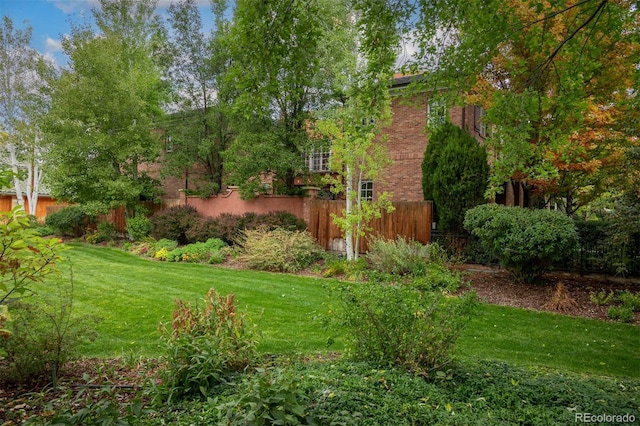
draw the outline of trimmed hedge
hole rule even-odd
[[[466,211],[464,227],[479,239],[481,246],[489,255],[494,257],[520,281],[532,282],[549,270],[555,262],[559,262],[571,256],[578,244],[578,236],[575,225],[572,219],[560,212],[511,207],[494,204],[485,204]]]
[[[95,222],[95,217],[87,214],[81,206],[68,206],[48,215],[45,220],[46,226],[52,228],[56,234],[62,236],[81,237],[85,232],[87,227],[91,224]]]

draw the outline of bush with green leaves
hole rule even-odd
[[[248,377],[239,385],[236,393],[225,399],[224,403],[218,405],[220,424],[237,425],[299,425],[316,424],[306,414],[308,398],[300,387],[300,379],[281,368],[258,368],[255,374]]]
[[[432,263],[443,264],[447,258],[446,254],[442,248],[437,244],[430,244],[424,245],[416,241],[408,241],[398,235],[397,240],[387,240],[380,238],[371,238],[369,245],[369,249],[366,255],[366,258],[371,268],[379,272],[395,275],[425,276],[427,272],[427,264]]]
[[[90,327],[95,320],[86,316],[80,317],[74,316],[72,311],[73,293],[73,285],[58,284],[58,291],[35,303],[18,302],[11,305],[11,320],[8,327],[10,334],[5,338],[0,338],[0,352],[5,352],[5,362],[0,370],[0,381],[23,383],[34,380],[50,382],[56,387],[58,371],[69,361],[79,356],[78,346],[83,340],[95,338],[95,333]]]
[[[212,390],[230,380],[234,374],[245,371],[257,361],[256,340],[254,330],[247,323],[243,314],[236,311],[234,294],[223,296],[211,288],[205,297],[204,306],[193,305],[177,300],[171,326],[162,326],[161,330],[166,349],[163,359],[164,368],[160,372],[161,381],[157,388],[156,400],[168,402],[188,397],[207,397]]]
[[[196,209],[191,206],[176,206],[165,210],[159,211],[150,218],[152,226],[151,235],[158,240],[164,238],[177,241],[181,246],[189,243],[188,233],[193,227],[197,225],[202,218]]]
[[[0,306],[4,305],[12,299],[31,293],[30,284],[43,282],[49,276],[58,274],[60,272],[56,264],[62,260],[60,253],[66,248],[60,240],[52,238],[43,238],[36,229],[30,227],[28,217],[19,206],[7,212],[0,212]],[[0,321],[0,330],[2,327],[2,321]]]
[[[47,226],[39,226],[35,228],[39,236],[44,237],[51,236],[56,234],[55,230],[51,227]]]
[[[623,306],[630,308],[634,313],[640,311],[640,292],[634,293],[630,291],[625,291],[618,295],[617,299],[621,302]]]
[[[176,248],[168,252],[166,260],[173,262],[208,263],[221,263],[224,257],[221,253],[221,249],[226,247],[226,243],[219,239],[213,238],[203,242],[189,244],[185,246]]]
[[[342,300],[344,307],[340,314],[341,319],[349,334],[348,341],[352,342],[351,354],[354,358],[369,361],[381,365],[394,365],[427,375],[431,372],[444,366],[450,361],[450,353],[460,333],[469,320],[476,300],[475,293],[467,292],[457,297],[449,296],[439,291],[424,291],[409,285],[395,285],[383,283],[363,283],[344,287]]]
[[[439,229],[459,234],[463,229],[464,213],[469,209],[484,202],[484,193],[488,183],[489,171],[486,149],[474,138],[470,134],[454,124],[447,122],[434,131],[429,138],[422,165],[422,181],[424,200],[433,200],[435,205],[435,214]]]
[[[152,229],[152,225],[150,219],[143,215],[138,215],[138,216],[127,219],[126,224],[126,229],[129,236],[133,241],[140,241],[149,236]]]
[[[533,282],[551,269],[554,262],[559,262],[572,255],[578,248],[578,241],[576,229],[572,219],[560,212],[503,206],[495,204],[486,204],[474,208],[466,212],[464,225],[467,230],[478,238],[483,248],[489,255],[498,259],[501,265],[511,272],[516,279],[523,282]]]
[[[605,289],[601,289],[600,291],[596,292],[590,292],[589,296],[591,303],[601,306],[608,305],[614,299],[614,293],[611,289],[608,293]]]
[[[623,304],[619,306],[612,306],[608,308],[607,314],[608,318],[619,321],[624,322],[633,322],[635,319],[634,311],[631,307]]]
[[[171,240],[164,238],[155,242],[154,247],[154,251],[158,252],[157,251],[164,248],[165,249],[169,252],[170,252],[178,247],[178,242],[174,240]]]
[[[281,228],[292,231],[301,231],[306,229],[306,223],[301,219],[291,213],[284,211],[277,211],[264,214],[259,214],[248,212],[241,215],[236,215],[228,213],[223,213],[216,217],[212,217],[201,219],[198,223],[188,230],[187,235],[189,242],[200,242],[212,238],[219,238],[231,245],[240,232],[249,229],[255,229],[259,227],[265,227],[269,229]]]
[[[97,237],[100,242],[113,240],[117,238],[118,234],[114,223],[109,221],[102,221],[97,224],[96,231],[97,229]]]
[[[245,230],[236,241],[242,248],[241,260],[246,262],[248,267],[254,269],[283,272],[296,272],[309,266],[316,260],[320,259],[324,252],[311,235],[307,232],[287,230],[280,228],[270,230],[264,226],[253,230]]]
[[[96,218],[95,216],[87,214],[81,206],[68,206],[48,215],[45,220],[45,225],[53,229],[58,235],[62,236],[81,237],[85,232],[88,226],[95,222]]]

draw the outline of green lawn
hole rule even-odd
[[[153,356],[158,354],[158,323],[170,320],[175,300],[179,298],[188,301],[201,300],[211,286],[221,293],[235,293],[238,307],[245,312],[262,333],[260,349],[267,353],[313,352],[344,349],[341,340],[327,349],[326,341],[336,333],[324,328],[322,320],[330,309],[335,309],[338,304],[333,293],[327,290],[334,281],[323,279],[253,271],[233,270],[204,265],[157,262],[137,257],[119,250],[94,246],[74,245],[68,253],[72,263],[75,288],[75,306],[78,313],[89,313],[103,319],[98,325],[99,339],[82,347],[84,356],[108,357],[132,354]],[[640,377],[640,330],[637,326],[604,322],[481,304],[459,341],[457,355],[465,359],[494,359],[517,365],[535,365],[582,373],[634,377]]]

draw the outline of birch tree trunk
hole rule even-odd
[[[346,191],[345,219],[348,221],[352,214],[353,206],[352,193],[353,195],[353,171],[351,165],[346,165]],[[348,261],[355,260],[354,253],[354,238],[352,225],[347,222],[347,225],[345,231],[345,242],[346,256]]]
[[[13,181],[18,205],[24,209],[24,202],[22,190],[21,182],[19,178],[19,166],[17,158],[16,147],[14,143],[7,143],[7,150],[8,150],[11,169],[13,173]]]

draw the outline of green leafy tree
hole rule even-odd
[[[148,0],[141,1],[125,0],[121,1],[101,0],[99,8],[93,10],[93,17],[100,34],[98,38],[91,28],[75,27],[70,38],[63,41],[63,47],[70,59],[70,65],[53,87],[51,110],[47,117],[47,128],[50,139],[48,158],[51,169],[49,179],[52,195],[61,200],[94,206],[97,211],[125,205],[129,217],[135,214],[135,208],[140,198],[153,196],[155,183],[141,168],[141,164],[157,160],[160,146],[157,135],[152,132],[156,122],[163,114],[161,107],[165,99],[166,90],[155,49],[162,40],[162,31],[154,14],[155,2]]]
[[[172,107],[181,112],[170,115],[166,124],[167,137],[171,138],[172,152],[167,154],[164,160],[164,173],[178,177],[187,176],[189,189],[203,189],[208,194],[218,192],[223,185],[224,167],[222,152],[227,149],[233,139],[232,115],[231,104],[232,92],[223,79],[229,65],[229,53],[225,43],[225,37],[230,25],[225,16],[227,9],[227,2],[223,0],[214,1],[212,9],[214,21],[214,27],[210,34],[205,34],[201,15],[194,0],[186,0],[181,2],[171,4],[169,8],[169,22],[172,28],[171,56],[172,62],[168,72],[173,89]]]
[[[484,202],[484,195],[489,175],[489,168],[486,151],[478,142],[466,132],[451,123],[447,122],[438,129],[430,136],[422,165],[422,181],[425,200],[433,200],[436,206],[437,222],[442,230],[457,233],[463,231],[464,214],[469,209]]]
[[[376,131],[373,124],[357,125],[364,120],[369,120],[368,115],[364,116],[354,105],[348,105],[334,112],[333,117],[318,122],[317,127],[320,133],[331,140],[331,167],[334,174],[326,176],[325,181],[330,183],[332,192],[345,195],[345,207],[340,215],[334,215],[332,219],[344,233],[347,260],[358,260],[361,238],[365,236],[369,229],[367,225],[372,219],[381,217],[381,210],[392,211],[391,194],[387,193],[378,194],[374,200],[363,199],[361,189],[363,181],[376,179],[389,161],[384,141],[376,140]]]
[[[35,214],[44,171],[41,166],[43,154],[43,137],[40,127],[38,117],[45,113],[48,103],[46,79],[54,74],[52,65],[29,46],[32,32],[31,26],[24,29],[15,28],[11,18],[4,16],[0,28],[0,125],[5,131],[0,137],[0,148],[3,159],[13,173],[13,185],[18,205],[24,208],[24,197],[28,198],[29,214]]]
[[[380,216],[382,210],[392,211],[391,194],[385,192],[377,195],[373,200],[363,199],[361,190],[363,181],[379,178],[381,172],[389,163],[386,146],[386,140],[381,134],[381,130],[391,116],[389,89],[396,52],[395,47],[400,43],[394,28],[396,10],[388,8],[381,19],[369,20],[367,12],[357,9],[366,5],[356,4],[355,14],[345,20],[342,29],[342,60],[336,64],[342,66],[339,72],[342,77],[338,82],[342,83],[337,92],[344,94],[343,104],[328,113],[317,125],[319,134],[331,141],[331,169],[336,174],[327,176],[326,180],[330,183],[333,192],[345,195],[345,208],[340,216],[334,216],[333,221],[344,231],[346,256],[348,260],[357,260],[359,256],[360,241],[369,229],[367,225],[371,220]],[[376,42],[379,37],[389,38],[389,44]]]
[[[332,97],[332,81],[334,76],[330,51],[325,45],[332,39],[329,35],[335,20],[345,19],[341,9],[341,2],[290,0],[270,0],[257,3],[249,0],[236,1],[234,22],[229,35],[229,46],[233,63],[227,77],[233,82],[239,95],[235,98],[234,109],[241,115],[242,124],[238,129],[238,135],[226,154],[230,182],[240,185],[243,197],[250,198],[267,189],[263,184],[263,177],[271,177],[278,193],[295,193],[294,177],[303,170],[302,155],[310,143],[307,126],[311,111],[322,109]]]
[[[621,166],[626,148],[638,146],[637,129],[637,113],[633,106],[637,101],[640,54],[639,21],[636,2],[631,0],[591,0],[576,2],[561,0],[542,2],[535,0],[437,0],[411,2],[414,8],[404,28],[413,38],[417,48],[409,69],[415,72],[429,71],[422,83],[430,87],[449,87],[451,96],[462,102],[480,105],[485,109],[484,124],[494,126],[493,135],[487,139],[487,148],[494,156],[488,197],[499,192],[503,183],[515,178],[533,184],[542,195],[565,198],[568,215],[622,179],[615,177],[625,171]]]

